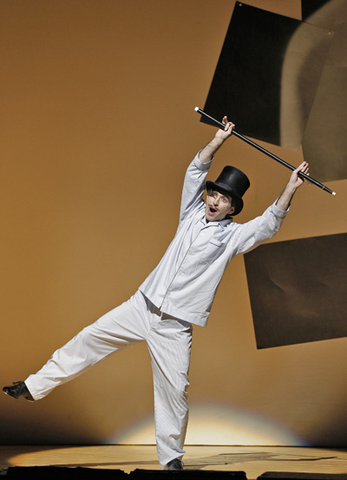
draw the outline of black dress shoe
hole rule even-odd
[[[8,395],[16,399],[23,397],[27,400],[30,401],[34,401],[34,399],[27,388],[25,382],[21,381],[17,382],[13,382],[13,386],[7,386],[3,387],[3,392]]]
[[[167,469],[172,471],[183,470],[183,464],[181,460],[177,458],[172,460],[167,464]]]

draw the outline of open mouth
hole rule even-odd
[[[209,213],[211,214],[215,214],[217,211],[215,208],[211,207],[209,207]]]

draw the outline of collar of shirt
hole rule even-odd
[[[215,222],[207,222],[206,219],[205,214],[203,214],[199,221],[200,222],[204,225],[204,227],[210,226],[214,226],[219,225],[224,228],[228,225],[233,221],[232,218],[229,218],[225,219]]]

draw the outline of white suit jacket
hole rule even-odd
[[[139,288],[142,293],[156,306],[163,312],[182,320],[202,326],[206,326],[216,292],[224,272],[230,261],[236,255],[245,253],[273,236],[279,229],[287,213],[279,209],[274,203],[260,216],[244,224],[235,223],[232,219],[228,219],[216,222],[206,222],[205,215],[205,204],[202,198],[205,185],[205,179],[212,161],[206,164],[201,163],[197,154],[187,170],[184,182],[181,204],[179,225],[174,238],[160,262]]]

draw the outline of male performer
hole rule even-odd
[[[32,401],[42,399],[56,387],[76,377],[110,354],[127,346],[143,341],[147,342],[153,370],[157,453],[161,467],[176,470],[184,469],[181,459],[185,452],[183,448],[188,418],[187,390],[193,325],[205,326],[207,321],[218,285],[229,262],[235,255],[244,253],[270,238],[279,230],[295,191],[303,182],[298,173],[308,173],[308,165],[305,161],[293,172],[280,197],[260,216],[244,224],[236,224],[231,217],[241,212],[243,205],[242,197],[250,185],[247,176],[239,170],[230,166],[225,167],[216,182],[206,182],[207,196],[206,204],[202,199],[206,177],[214,155],[224,142],[231,136],[234,125],[224,116],[225,130],[219,129],[210,143],[198,153],[188,168],[183,187],[179,224],[174,238],[159,264],[129,300],[85,328],[63,347],[57,350],[43,368],[25,380],[3,388],[5,393],[15,398],[23,397]]]

